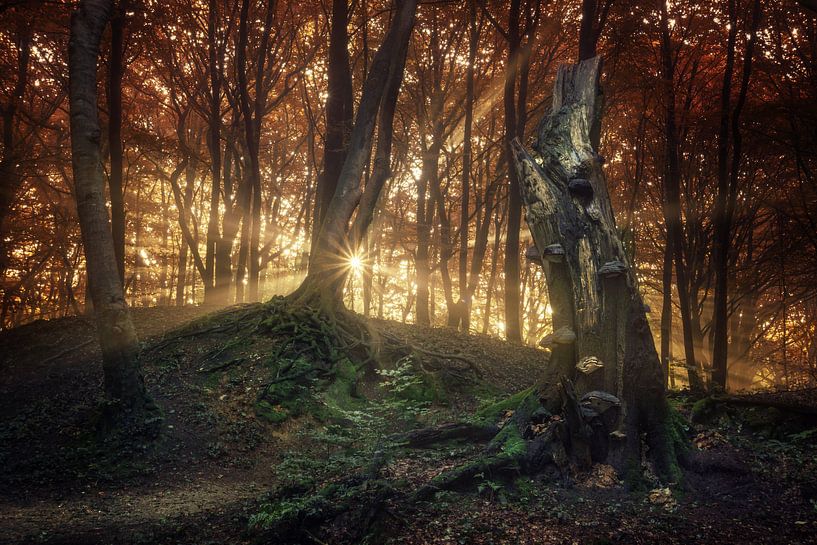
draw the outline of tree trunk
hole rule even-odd
[[[578,58],[579,62],[593,58],[596,54],[596,43],[597,41],[594,22],[596,16],[597,4],[597,0],[583,0],[582,5],[582,16],[580,24]]]
[[[28,83],[29,63],[32,46],[32,30],[28,28],[23,28],[19,40],[17,71],[17,79],[9,99],[2,109],[2,136],[3,154],[0,160],[0,237],[4,237],[6,232],[5,221],[9,215],[22,181],[18,170],[19,142],[15,141],[15,122],[19,106]],[[7,249],[5,243],[0,250],[0,276],[5,272],[8,261]]]
[[[660,353],[661,360],[664,371],[670,386],[672,386],[671,354],[672,348],[672,280],[673,248],[671,239],[667,237],[665,247],[662,277],[662,305],[660,329],[661,344]]]
[[[416,0],[406,0],[400,3],[387,34],[374,57],[364,85],[359,106],[344,163],[339,176],[336,190],[326,210],[322,224],[314,226],[320,230],[315,238],[307,276],[291,297],[308,302],[316,297],[322,306],[333,307],[342,305],[341,293],[350,269],[348,259],[358,249],[351,247],[349,222],[361,203],[368,203],[374,207],[383,185],[370,185],[361,190],[361,179],[370,154],[375,123],[386,91],[397,78],[397,88],[402,81],[404,55],[399,53],[406,47],[410,36],[417,4]],[[364,215],[369,216],[370,210],[361,210]]]
[[[185,303],[185,288],[187,279],[188,243],[188,238],[192,241],[194,240],[187,227],[186,220],[183,220],[184,228],[187,232],[187,236],[183,233],[180,239],[180,247],[178,259],[178,276],[176,288],[175,300],[176,306],[183,306]],[[180,203],[182,210],[187,210],[192,205],[193,199],[193,188],[196,170],[195,165],[195,161],[188,161],[185,170],[186,181],[183,199],[176,202],[178,210]],[[177,193],[171,183],[171,189],[174,189],[174,200]],[[184,214],[180,214],[180,220],[184,218]]]
[[[428,172],[430,168],[436,168],[436,155],[434,155],[433,167],[430,157],[431,151],[425,151],[423,158],[423,167],[418,184],[417,203],[417,245],[415,258],[416,280],[416,322],[421,325],[430,325],[431,321],[429,308],[430,300],[429,282],[430,278],[430,267],[429,263],[431,223],[435,209],[429,205],[430,198],[428,194],[429,177]]]
[[[106,394],[113,407],[130,422],[140,418],[150,404],[138,360],[139,342],[127,308],[120,279],[106,205],[100,146],[101,133],[97,109],[97,65],[101,37],[112,10],[112,2],[108,0],[82,0],[72,16],[69,46],[69,92],[72,159],[78,214],[86,258],[88,278],[97,326],[98,339],[102,350],[104,378]]]
[[[123,169],[122,116],[122,82],[124,70],[124,30],[127,5],[121,1],[110,21],[111,33],[109,76],[107,91],[108,105],[108,140],[110,159],[110,173],[108,181],[111,210],[111,227],[120,279],[124,286],[125,272],[125,236],[126,224],[123,179]]]
[[[468,64],[466,72],[466,95],[463,140],[463,164],[461,197],[459,257],[458,277],[459,281],[458,323],[463,331],[468,332],[470,325],[471,296],[468,275],[468,253],[470,198],[472,155],[472,133],[475,87],[475,67],[479,36],[479,30],[477,24],[477,13],[476,0],[468,0],[469,12],[468,24],[469,32],[469,45]],[[475,246],[474,260],[478,259]]]
[[[527,153],[517,139],[512,142],[514,160],[526,209],[526,219],[545,269],[555,328],[559,328],[558,340],[552,344],[551,376],[575,377],[578,396],[598,389],[615,395],[621,403],[620,415],[609,431],[621,432],[604,439],[609,442],[610,460],[621,470],[640,463],[641,434],[645,433],[659,475],[671,480],[677,477],[676,456],[667,429],[668,406],[665,397],[665,380],[646,317],[644,305],[636,283],[636,276],[618,236],[600,156],[596,152],[601,118],[600,61],[597,57],[574,65],[562,66],[559,70],[554,89],[552,113],[540,123],[535,149],[541,157],[540,165]],[[559,398],[565,399],[565,381],[550,380],[541,385],[540,394],[552,405]]]
[[[735,0],[730,0],[729,7],[731,25],[728,39],[727,64],[724,80],[722,100],[721,130],[719,139],[718,170],[719,177],[714,220],[715,232],[712,258],[715,277],[713,320],[712,383],[717,388],[725,392],[727,386],[728,340],[729,313],[728,308],[730,265],[733,219],[738,197],[737,185],[742,156],[742,139],[740,131],[740,117],[747,95],[752,69],[752,60],[756,33],[760,18],[760,0],[754,0],[751,28],[747,35],[747,43],[744,53],[742,81],[736,105],[730,117],[730,102],[732,71],[734,61],[737,20]],[[729,137],[731,133],[732,139],[732,149],[731,168],[728,162],[729,156]]]
[[[508,224],[505,245],[504,263],[505,335],[508,341],[521,342],[520,305],[519,286],[520,278],[519,233],[521,226],[521,205],[518,175],[513,166],[513,153],[510,141],[517,137],[517,114],[515,104],[516,77],[520,60],[518,54],[520,49],[519,26],[521,0],[512,0],[509,13],[508,38],[508,54],[506,67],[503,99],[505,119],[505,148],[509,182],[508,209]]]
[[[675,66],[672,56],[666,5],[661,3],[661,36],[662,76],[666,88],[665,139],[666,166],[664,174],[664,189],[665,193],[664,214],[668,238],[671,242],[676,274],[676,282],[678,293],[687,370],[691,389],[697,392],[702,392],[706,389],[701,376],[701,363],[696,359],[687,276],[687,270],[685,266],[680,193],[680,178],[678,133],[676,127],[674,74]]]
[[[222,166],[221,147],[221,103],[222,73],[217,40],[218,10],[218,1],[210,0],[208,11],[208,64],[209,90],[208,134],[207,141],[211,162],[211,170],[212,182],[209,206],[209,216],[206,235],[205,274],[203,279],[206,304],[226,304],[228,295],[227,286],[219,285],[219,276],[223,282],[224,249],[221,240],[219,226],[219,201],[221,193],[221,170]],[[229,283],[229,274],[226,279]]]
[[[353,123],[353,89],[348,46],[348,0],[332,0],[332,16],[328,60],[328,72],[326,110],[326,129],[323,170],[318,180],[315,203],[313,242],[315,241],[337,187],[338,179],[346,157],[347,146]]]

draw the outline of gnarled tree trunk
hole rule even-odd
[[[599,84],[602,60],[597,57],[573,65],[561,66],[555,84],[552,113],[541,121],[532,157],[516,139],[512,147],[528,224],[545,271],[556,333],[542,341],[552,349],[550,378],[541,387],[539,393],[553,409],[560,397],[565,401],[563,377],[574,380],[579,397],[591,391],[605,391],[621,400],[621,410],[617,422],[610,423],[601,439],[609,461],[622,470],[640,460],[641,434],[645,432],[658,473],[671,481],[675,476],[675,453],[667,431],[668,407],[665,398],[665,379],[646,318],[644,306],[629,259],[619,238],[602,168],[603,160],[596,151],[599,142],[602,96]]]

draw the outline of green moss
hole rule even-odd
[[[357,485],[351,485],[344,483],[332,483],[311,494],[280,499],[260,505],[260,511],[249,518],[250,529],[276,530],[294,526],[301,526],[330,517],[339,512],[342,513],[361,509],[365,512],[375,498],[380,498],[391,490],[390,484],[383,480],[369,480]]]
[[[533,386],[510,396],[501,401],[490,404],[481,408],[476,413],[474,418],[478,421],[493,424],[497,422],[502,416],[505,411],[511,410],[515,411],[519,408],[520,404],[528,398],[538,402],[535,397],[530,395],[534,390]]]
[[[625,486],[630,492],[641,493],[647,492],[651,487],[649,480],[645,476],[643,471],[638,462],[634,460],[631,460],[627,462],[623,472],[623,479]]]
[[[773,407],[750,407],[741,411],[741,416],[747,427],[760,434],[767,437],[771,437],[780,438],[782,429],[785,429],[786,415],[781,411]]]
[[[257,416],[271,423],[278,424],[290,417],[289,411],[280,405],[273,405],[266,401],[263,400],[256,403],[255,408],[255,412]]]
[[[323,395],[323,399],[326,406],[333,410],[352,410],[360,408],[363,400],[357,395],[357,384],[359,376],[358,368],[347,358],[341,358],[336,364],[334,370],[334,374],[326,386]]]
[[[676,455],[682,458],[688,455],[691,448],[688,436],[688,432],[691,427],[689,422],[674,406],[669,405],[668,409],[667,424],[667,433],[675,451]]]
[[[518,457],[524,455],[527,449],[527,445],[516,425],[507,425],[502,429],[492,441],[497,444],[501,444],[501,452],[510,457]]]
[[[665,422],[665,435],[670,456],[669,466],[665,478],[671,482],[680,484],[683,480],[683,472],[678,462],[685,460],[689,455],[691,447],[687,433],[690,428],[690,424],[682,414],[673,406],[668,404],[667,409],[668,410]]]
[[[418,380],[397,394],[397,397],[409,401],[431,403],[442,404],[446,403],[448,399],[443,382],[436,375],[429,373],[424,373],[419,375]]]
[[[719,404],[716,399],[709,397],[705,397],[695,402],[692,407],[691,412],[691,420],[694,422],[702,422],[707,420],[716,414]]]

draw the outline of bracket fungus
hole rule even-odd
[[[628,267],[623,262],[616,260],[605,263],[599,270],[598,273],[601,277],[606,278],[614,278],[626,274]]]
[[[551,348],[555,345],[566,345],[573,344],[577,339],[575,332],[567,326],[565,326],[545,336],[539,343],[540,346],[546,348]]]
[[[538,263],[541,262],[542,257],[535,245],[532,245],[527,248],[525,254],[526,261]]]
[[[588,356],[583,358],[577,363],[576,368],[579,371],[584,374],[590,374],[604,367],[604,365],[597,357],[593,356]]]
[[[564,261],[565,252],[563,247],[559,244],[553,244],[548,246],[544,250],[544,257],[547,261],[556,263]]]
[[[579,198],[588,200],[593,198],[594,191],[591,182],[584,178],[574,178],[568,182],[568,189],[573,196]]]

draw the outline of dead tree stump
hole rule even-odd
[[[637,284],[635,273],[619,237],[602,167],[604,160],[598,153],[603,95],[599,83],[602,65],[600,57],[560,67],[555,83],[552,112],[541,121],[531,154],[516,140],[511,143],[528,225],[546,275],[555,332],[542,341],[551,352],[549,377],[538,391],[550,409],[558,406],[562,376],[575,383],[578,398],[592,391],[606,392],[621,401],[616,421],[604,429],[608,443],[601,450],[620,471],[640,462],[642,454],[642,433],[646,436],[649,456],[662,479],[673,481],[678,477],[677,459],[665,393],[665,381]]]

